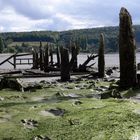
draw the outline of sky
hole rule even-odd
[[[120,12],[121,7],[123,7],[127,8],[131,15],[133,20],[133,24],[140,24],[140,7],[139,0],[84,0],[0,0],[0,32],[8,32],[31,31],[36,31],[45,30],[60,31],[73,29],[92,28],[96,27],[113,26],[119,25],[119,10]]]

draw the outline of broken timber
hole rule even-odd
[[[0,63],[0,65],[1,65],[7,62],[14,66],[14,70],[16,67],[16,65],[22,65],[33,64],[32,59],[34,58],[16,58],[19,57],[31,55],[33,54],[31,53],[18,54],[16,53],[10,56]],[[9,61],[12,59],[13,59],[13,62]]]

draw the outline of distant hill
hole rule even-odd
[[[69,47],[70,41],[71,39],[72,43],[74,40],[80,47],[82,52],[97,52],[99,44],[99,35],[102,33],[104,33],[105,37],[106,48],[106,52],[117,52],[118,50],[118,40],[119,28],[117,27],[103,27],[99,28],[93,28],[87,29],[71,30],[58,32],[48,31],[41,31],[25,32],[21,32],[15,33],[17,32],[2,33],[0,34],[4,40],[6,45],[4,46],[8,47],[12,43],[16,45],[11,47],[17,47],[18,44],[12,42],[26,42],[27,43],[26,45],[28,48],[28,44],[27,42],[36,42],[40,41],[53,43],[54,44],[59,43],[60,45],[64,45],[68,47]],[[135,25],[134,27],[134,31],[136,39],[137,47],[139,51],[140,49],[140,25]]]

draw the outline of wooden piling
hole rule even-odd
[[[100,44],[98,54],[98,73],[100,78],[103,78],[105,75],[105,64],[104,51],[104,47],[105,45],[104,40],[104,36],[102,33],[100,36]]]
[[[43,53],[42,46],[42,42],[40,41],[39,51],[40,55],[40,60],[39,58],[40,62],[39,61],[40,64],[40,70],[41,70],[45,69],[43,67]]]
[[[69,53],[68,49],[62,47],[61,50],[61,81],[66,81],[70,80],[70,75],[69,62]]]
[[[120,16],[119,34],[119,47],[120,65],[120,87],[125,88],[127,88],[131,87],[136,86],[137,81],[136,70],[136,47],[134,35],[133,31],[132,22],[131,16],[127,10],[128,9],[122,8],[121,7]]]
[[[45,49],[44,62],[44,71],[47,72],[50,70],[48,69],[49,63],[49,48],[48,43]]]

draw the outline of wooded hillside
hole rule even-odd
[[[0,34],[4,40],[5,46],[4,52],[15,51],[21,52],[24,51],[29,51],[34,42],[38,42],[40,41],[45,42],[49,42],[54,44],[59,43],[60,45],[64,45],[68,47],[69,47],[71,41],[74,41],[78,43],[80,47],[80,51],[83,52],[97,52],[99,45],[99,37],[101,33],[104,33],[105,37],[105,51],[106,53],[113,52],[117,52],[118,50],[118,27],[103,27],[99,28],[83,29],[75,30],[63,31],[59,32],[47,31],[43,31],[23,32],[17,32],[19,33],[14,32],[6,33],[2,33]],[[140,25],[135,25],[134,28],[137,45],[137,49],[138,48],[140,47]],[[20,48],[23,47],[24,47],[24,49]],[[20,43],[21,45],[18,44]]]

